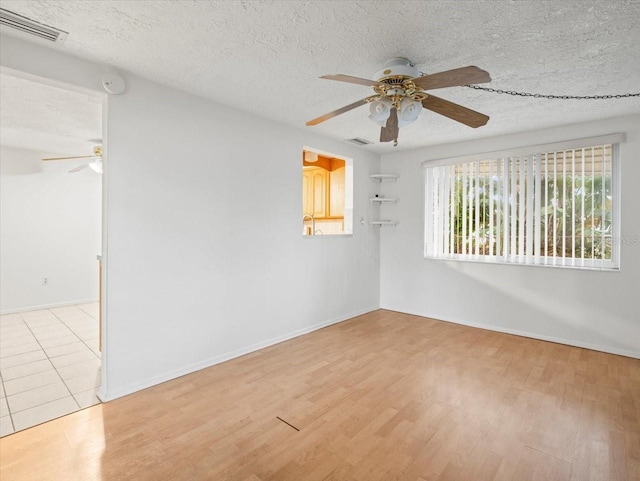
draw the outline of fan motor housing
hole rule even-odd
[[[398,57],[387,61],[382,68],[375,73],[374,78],[379,81],[388,84],[390,87],[386,94],[390,95],[404,95],[404,90],[402,85],[405,80],[421,76],[420,72],[407,58]]]
[[[398,57],[390,60],[384,64],[384,67],[375,73],[374,78],[379,81],[383,81],[388,78],[393,77],[399,77],[412,78],[419,77],[421,74],[419,70],[413,66],[409,60],[405,58]]]

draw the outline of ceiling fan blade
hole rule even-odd
[[[381,128],[380,138],[380,142],[388,142],[397,140],[399,132],[397,112],[397,109],[391,108],[390,115],[385,126]]]
[[[306,123],[307,126],[311,126],[316,125],[329,119],[337,116],[367,103],[368,98],[365,98],[336,110],[323,115],[307,122]]]
[[[328,75],[322,76],[319,78],[346,82],[351,83],[368,86],[382,86],[387,85],[381,82],[362,78],[340,74],[335,75]]]
[[[95,157],[90,155],[91,156],[80,156],[62,157],[46,158],[40,159],[43,161],[65,160],[73,159],[77,159],[90,158]]]
[[[412,80],[415,85],[425,90],[436,89],[448,87],[490,82],[491,78],[489,73],[475,66],[468,66],[460,68],[414,78]]]
[[[75,173],[80,171],[90,166],[87,164],[86,164],[75,168],[68,171],[68,173]]]
[[[427,109],[469,126],[475,128],[485,125],[491,117],[454,103],[431,95],[429,95],[426,99],[422,100],[423,107]]]

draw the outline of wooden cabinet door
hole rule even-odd
[[[339,217],[344,217],[345,201],[345,167],[341,167],[329,172],[323,168],[317,167],[303,169],[303,215],[312,215],[316,218]]]
[[[303,173],[303,216],[312,214],[313,210],[313,196],[312,181],[313,183],[311,172],[306,169]]]
[[[328,187],[328,173],[325,169],[319,168],[313,168],[303,170],[303,215],[312,215],[316,218],[322,218],[327,216],[328,206],[328,195],[327,191]]]
[[[344,217],[345,199],[345,167],[341,167],[334,170],[329,173],[329,180],[330,184],[329,195],[329,216],[334,217]]]
[[[312,173],[313,205],[313,216],[316,218],[327,217],[327,211],[326,207],[327,201],[327,171],[320,168],[313,171]]]

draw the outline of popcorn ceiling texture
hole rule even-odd
[[[4,8],[70,32],[62,51],[121,69],[158,82],[295,127],[313,129],[326,136],[341,139],[360,137],[377,141],[380,128],[368,120],[365,106],[314,127],[304,127],[305,121],[371,94],[370,88],[318,79],[319,75],[341,73],[370,78],[389,57],[409,57],[424,72],[431,73],[474,64],[491,72],[493,88],[552,94],[591,95],[635,92],[640,91],[640,2],[617,0],[511,1],[145,1],[46,1],[2,0]],[[433,93],[491,116],[490,124],[475,130],[425,110],[413,125],[401,129],[398,150],[509,133],[640,112],[640,98],[600,101],[569,101],[519,98],[456,87]],[[364,147],[382,153],[395,150],[390,144]]]
[[[64,155],[91,155],[93,146],[97,144],[102,135],[102,110],[100,98],[87,95],[0,73],[0,144],[4,146],[28,149]]]

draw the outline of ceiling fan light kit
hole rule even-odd
[[[372,87],[375,94],[307,122],[308,126],[315,125],[365,104],[370,103],[370,112],[369,119],[382,127],[380,137],[381,142],[393,141],[396,146],[400,127],[405,127],[416,121],[423,108],[427,109],[474,128],[484,125],[490,120],[488,116],[440,98],[427,94],[425,90],[489,82],[491,81],[490,75],[485,71],[474,66],[470,66],[429,75],[423,75],[407,58],[397,57],[388,61],[374,76],[377,80],[370,80],[341,74],[324,76],[320,78],[358,84]]]

